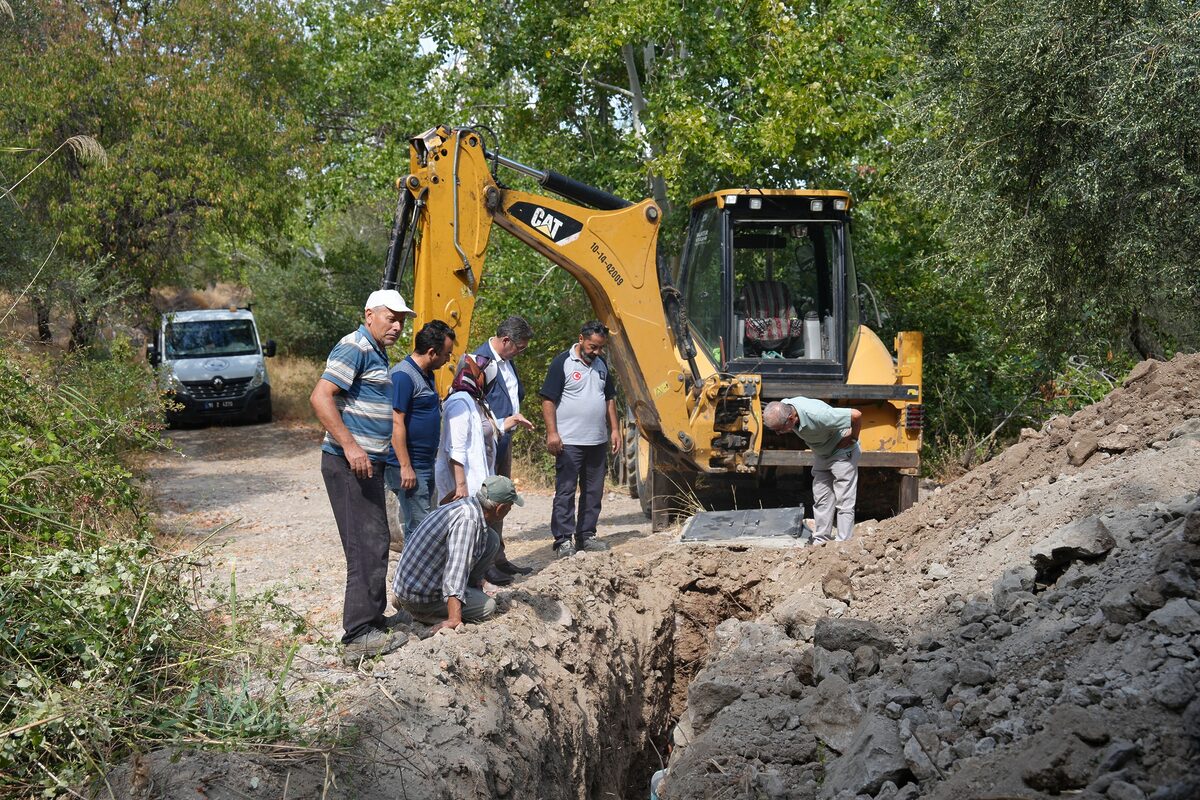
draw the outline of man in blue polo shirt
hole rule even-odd
[[[391,369],[393,418],[392,425],[392,445],[385,474],[387,487],[396,494],[403,518],[402,533],[406,537],[432,509],[435,459],[440,439],[441,405],[434,379],[434,372],[448,362],[456,337],[452,329],[442,320],[431,320],[415,336],[413,352]]]
[[[402,645],[407,637],[393,635],[384,614],[386,607],[386,576],[390,538],[386,514],[384,472],[392,434],[391,384],[386,349],[398,340],[406,317],[414,313],[395,289],[372,292],[366,303],[364,325],[341,339],[331,352],[324,371],[309,399],[316,415],[326,431],[322,446],[322,473],[341,539],[347,568],[343,615],[345,661],[352,664],[362,658],[388,653]]]

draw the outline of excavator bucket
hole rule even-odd
[[[702,512],[694,515],[683,526],[681,541],[719,544],[724,543],[735,543],[768,547],[801,547],[811,542],[813,532],[805,520],[805,507],[796,507],[773,509],[756,509]]]

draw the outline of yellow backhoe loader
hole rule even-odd
[[[416,325],[439,318],[457,330],[457,352],[467,347],[475,303],[484,282],[487,246],[496,225],[571,274],[580,283],[598,318],[612,331],[607,352],[621,384],[636,434],[630,437],[632,487],[657,529],[682,510],[716,506],[747,508],[797,506],[804,501],[812,455],[795,436],[778,436],[762,425],[762,407],[771,400],[803,395],[862,410],[859,517],[900,511],[915,502],[922,426],[922,334],[904,331],[895,338],[895,359],[874,332],[859,323],[859,301],[850,238],[850,196],[842,191],[737,188],[714,192],[692,201],[690,225],[675,277],[658,241],[663,212],[651,199],[635,203],[551,171],[534,169],[488,150],[482,130],[438,126],[410,140],[410,173],[398,181],[400,194],[382,286],[392,289],[411,264]],[[563,199],[507,188],[496,177],[501,166],[528,177]],[[444,392],[451,377],[448,371],[437,378]]]

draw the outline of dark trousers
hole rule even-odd
[[[385,501],[384,462],[372,462],[373,474],[372,478],[360,479],[354,474],[345,458],[322,452],[321,470],[341,540],[346,563],[346,578],[343,615],[343,643],[347,643],[375,627],[382,627],[386,603],[386,579],[390,540]]]
[[[512,454],[510,435],[501,438],[497,450],[495,464],[495,474],[511,478]],[[501,563],[507,560],[504,555],[503,528],[503,518],[490,527],[501,535],[499,555],[496,560]]]
[[[573,537],[578,541],[595,535],[603,494],[607,459],[608,443],[593,445],[564,445],[562,453],[556,457],[556,490],[553,502],[551,528],[557,546]],[[576,488],[579,487],[578,510],[576,515]]]

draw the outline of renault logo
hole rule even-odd
[[[223,387],[225,382],[220,376],[214,378],[212,383],[214,388],[219,390]]]

